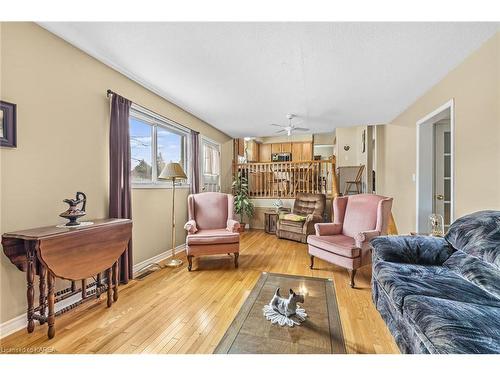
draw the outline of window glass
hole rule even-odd
[[[157,127],[157,175],[159,175],[167,163],[174,162],[180,163],[184,168],[184,142],[185,136],[175,133],[166,129],[162,127]]]
[[[131,160],[131,179],[133,184],[168,184],[168,182],[157,178],[161,173],[165,165],[171,162],[175,162],[180,163],[187,175],[186,149],[187,131],[169,124],[168,120],[157,117],[143,111],[132,108],[129,120],[130,132]]]
[[[131,117],[129,122],[130,124],[130,134],[131,156],[131,178],[133,183],[138,183],[151,182],[152,178],[152,126],[133,117]]]

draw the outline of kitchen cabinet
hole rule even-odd
[[[280,153],[281,151],[281,143],[275,143],[271,144],[271,151],[273,154],[276,153]]]
[[[289,142],[287,143],[281,143],[281,152],[284,153],[291,153],[291,143]]]
[[[264,143],[259,145],[259,162],[271,162],[272,147],[271,144],[264,144]]]
[[[246,154],[247,162],[258,162],[259,160],[259,143],[253,140],[251,140],[247,142],[246,149]]]

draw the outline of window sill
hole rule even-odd
[[[134,189],[171,189],[173,188],[172,184],[161,184],[147,183],[141,184],[135,183],[137,184],[132,184],[131,188]],[[183,185],[176,185],[176,189],[188,189],[191,187],[190,186],[186,184],[181,184]]]

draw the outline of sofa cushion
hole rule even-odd
[[[457,250],[460,250],[467,254],[477,257],[485,262],[493,264],[495,267],[500,268],[500,211],[485,210],[477,212],[462,217],[456,220],[451,226],[445,237],[448,242]]]
[[[302,232],[302,229],[304,225],[304,221],[294,221],[283,219],[279,221],[279,226],[280,230],[290,231],[295,232]]]
[[[464,278],[468,281],[500,300],[500,270],[495,265],[486,262],[476,257],[467,254],[461,251],[457,251],[447,259],[442,265],[446,267]]]
[[[325,209],[326,203],[326,198],[325,194],[301,193],[297,193],[294,203],[293,209],[293,213],[298,215],[305,216],[311,214],[322,217]]]
[[[454,354],[495,353],[500,353],[500,308],[471,303],[460,302],[451,300],[424,296],[408,296],[405,300],[403,311],[403,316],[415,329],[419,337],[431,353]]]
[[[306,216],[303,216],[295,214],[287,213],[289,214],[285,213],[284,214],[280,214],[280,219],[294,222],[303,222],[306,220]]]
[[[203,245],[218,244],[239,243],[239,233],[235,232],[230,232],[224,229],[204,229],[199,231],[195,234],[188,235],[186,241],[187,245]]]
[[[373,267],[373,276],[388,295],[398,309],[402,310],[405,300],[410,296],[417,295],[441,298],[442,299],[476,303],[491,306],[500,307],[500,300],[473,284],[464,279],[459,275],[444,267],[434,266],[427,266],[411,264],[399,264],[381,261],[376,261]]]
[[[307,239],[307,243],[311,245],[329,252],[341,255],[346,257],[353,258],[360,256],[360,249],[355,247],[355,243],[353,238],[343,235],[319,236],[314,235],[310,235]]]

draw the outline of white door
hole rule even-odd
[[[452,184],[451,161],[452,157],[451,150],[451,129],[449,120],[444,120],[434,124],[434,176],[433,199],[433,212],[441,215],[444,219],[444,230],[447,231],[451,221],[451,188]]]
[[[220,192],[220,165],[221,161],[220,156],[220,145],[212,141],[205,138],[202,138],[201,166],[202,188],[202,192]]]

